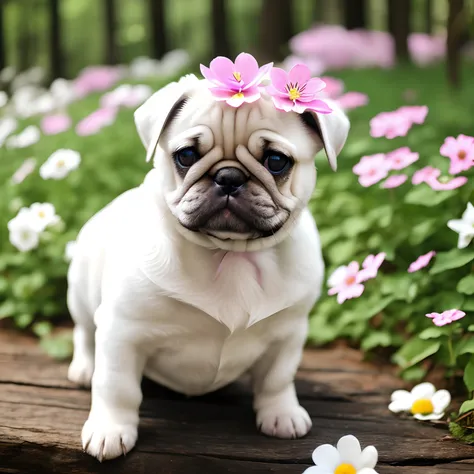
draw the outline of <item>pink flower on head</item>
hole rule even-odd
[[[422,124],[425,120],[428,113],[428,106],[401,106],[396,112],[404,116],[413,123],[418,124]]]
[[[250,103],[260,99],[260,93],[259,86],[265,77],[271,70],[273,63],[269,63],[259,68],[257,61],[253,56],[247,53],[242,53],[237,56],[234,64],[230,59],[220,56],[212,60],[209,69],[201,64],[200,68],[202,75],[213,85],[210,89],[211,93],[217,100],[221,100],[234,107],[238,107],[245,102]]]
[[[332,112],[332,109],[322,100],[316,98],[317,96],[324,97],[320,93],[325,87],[325,82],[318,78],[311,78],[311,74],[309,68],[303,64],[298,64],[291,69],[288,73],[282,69],[273,67],[270,73],[271,83],[267,88],[267,92],[271,96],[276,108],[287,112],[292,111],[298,113],[302,113],[306,110],[311,110],[320,113],[327,114]]]
[[[76,131],[77,135],[81,136],[85,136],[95,134],[99,132],[103,127],[110,125],[115,121],[117,110],[113,108],[102,108],[104,109],[99,109],[93,112],[78,123],[76,127]]]
[[[391,139],[402,136],[406,136],[412,125],[412,123],[406,116],[396,112],[382,112],[371,119],[370,124],[370,133],[372,137],[384,137]]]
[[[390,164],[383,153],[362,157],[360,161],[353,168],[354,173],[359,176],[359,182],[363,187],[368,187],[378,182],[387,176],[390,168]]]
[[[53,135],[61,133],[69,129],[72,123],[71,119],[68,115],[64,114],[58,114],[46,116],[42,119],[41,124],[41,129],[45,135]]]
[[[467,170],[474,165],[474,138],[460,134],[456,139],[453,137],[447,137],[440,149],[440,155],[447,157],[451,160],[449,171],[452,174],[456,174],[462,171]]]
[[[412,182],[415,186],[424,182],[428,183],[430,182],[437,181],[438,177],[441,175],[441,171],[439,169],[429,166],[427,166],[415,172],[412,178]]]
[[[417,161],[419,158],[419,154],[411,151],[409,147],[401,147],[387,154],[387,158],[391,163],[391,167],[395,170],[399,170],[403,169]]]
[[[433,319],[433,323],[437,326],[441,327],[452,323],[457,320],[461,319],[465,316],[464,312],[456,309],[452,309],[442,312],[444,313],[438,313],[434,312],[432,313],[426,314],[426,317]]]
[[[328,293],[328,295],[333,295],[337,294],[337,300],[339,304],[342,304],[345,300],[360,297],[364,290],[364,286],[360,284],[359,265],[357,262],[353,261],[348,265],[337,268],[328,279],[328,286],[330,286]]]
[[[432,189],[437,191],[446,190],[451,190],[456,189],[466,184],[468,180],[465,176],[460,176],[448,181],[442,181],[438,179],[427,181],[427,183]]]
[[[367,105],[369,100],[367,95],[359,92],[348,92],[343,95],[337,99],[337,103],[341,106],[340,107],[346,110],[350,110],[356,108]]]
[[[363,269],[359,273],[359,281],[363,282],[376,277],[378,272],[378,270],[384,261],[387,253],[382,252],[376,255],[368,255],[364,261],[362,265]]]
[[[411,273],[415,272],[427,266],[430,262],[432,258],[436,255],[436,251],[431,251],[426,254],[419,256],[415,261],[411,263],[408,269],[408,272]]]
[[[393,175],[388,178],[382,183],[381,187],[385,189],[390,189],[399,187],[407,181],[408,177],[406,174],[400,174],[398,175]]]

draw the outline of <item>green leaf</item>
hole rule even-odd
[[[23,329],[30,325],[33,320],[33,315],[32,315],[28,313],[23,313],[16,316],[15,317],[15,323],[19,328]]]
[[[346,241],[336,242],[328,249],[327,253],[331,262],[335,265],[343,264],[353,259],[357,249],[357,242],[352,240],[344,240]]]
[[[13,301],[9,300],[6,301],[0,305],[0,320],[14,315],[16,308],[16,307]]]
[[[435,339],[443,336],[449,334],[451,328],[447,327],[431,327],[424,330],[420,333],[418,337],[421,339],[426,340],[431,339]]]
[[[421,185],[414,187],[406,194],[404,199],[405,203],[423,206],[428,207],[433,207],[438,205],[442,202],[450,198],[455,196],[457,192],[453,190],[447,191],[435,191],[425,184],[421,184]]]
[[[409,241],[411,245],[418,245],[423,242],[429,237],[430,237],[437,227],[437,220],[433,218],[431,219],[427,219],[416,225],[412,229],[409,237]]]
[[[425,376],[427,372],[428,371],[419,365],[416,365],[411,367],[407,368],[400,373],[400,376],[403,380],[412,382],[416,382],[422,380]]]
[[[47,354],[56,359],[61,360],[67,359],[71,356],[73,349],[72,334],[71,332],[67,332],[56,335],[51,335],[43,337],[40,341],[40,345]]]
[[[392,342],[392,338],[390,334],[386,331],[377,331],[372,333],[362,340],[361,347],[364,351],[368,351],[376,347],[387,347],[391,346]]]
[[[465,299],[462,306],[459,308],[465,311],[474,311],[474,298],[465,298]],[[474,325],[473,326],[474,328]]]
[[[459,415],[462,415],[471,411],[474,411],[474,400],[466,400],[461,406],[459,411]]]
[[[474,323],[473,325],[469,325],[467,329],[469,332],[474,332]]]
[[[438,309],[442,311],[462,307],[464,302],[464,296],[454,291],[446,291],[442,292],[439,292],[436,298],[436,305]]]
[[[47,321],[42,321],[34,324],[32,328],[33,332],[39,337],[43,337],[51,333],[51,332],[53,328],[51,323]]]
[[[470,360],[465,368],[464,375],[463,379],[466,386],[469,391],[474,391],[474,356],[471,356]]]
[[[404,344],[393,356],[393,360],[403,369],[413,366],[434,354],[440,349],[441,342],[437,340],[423,340],[417,337],[415,337]]]
[[[474,274],[470,274],[460,280],[457,285],[457,291],[464,294],[470,295],[474,294]]]
[[[346,236],[351,237],[355,237],[360,234],[367,230],[370,226],[369,220],[362,216],[361,217],[357,216],[353,216],[345,220],[342,224],[342,229]]]
[[[447,252],[442,252],[437,254],[435,262],[433,266],[430,271],[430,274],[437,274],[449,270],[461,267],[472,261],[474,258],[474,251],[470,250],[460,249],[455,248]]]

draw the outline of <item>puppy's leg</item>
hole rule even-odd
[[[106,320],[104,324],[99,326],[96,332],[96,346],[95,369],[92,381],[92,400],[91,411],[82,431],[82,442],[84,451],[97,458],[101,461],[115,458],[130,451],[136,443],[139,418],[138,412],[142,397],[140,384],[146,357],[140,339],[133,334],[139,333],[132,328],[127,332],[118,325],[110,326]],[[100,318],[109,318],[102,309]]]
[[[71,289],[68,292],[68,305],[69,311],[75,323],[73,334],[74,350],[73,357],[68,370],[68,379],[72,382],[89,387],[94,369],[94,339],[95,327],[92,316],[86,310],[75,290]]]
[[[300,362],[307,332],[305,328],[295,327],[295,332],[285,340],[276,342],[268,348],[266,352],[253,367],[251,372],[254,390],[254,406],[257,416],[257,425],[264,434],[281,438],[297,438],[306,435],[312,426],[311,420],[306,410],[298,402],[294,384],[294,377]],[[295,325],[302,326],[297,323]]]

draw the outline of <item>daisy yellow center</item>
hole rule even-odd
[[[239,92],[235,94],[231,97],[235,99],[240,99],[244,98],[244,94],[241,92]]]
[[[346,278],[346,281],[345,279],[347,285],[351,285],[355,283],[356,279],[354,276],[350,276]]]
[[[412,405],[411,410],[412,414],[429,415],[429,414],[433,413],[434,409],[433,402],[429,399],[417,399]]]
[[[300,94],[299,89],[295,87],[291,87],[288,92],[289,98],[291,100],[295,100],[299,99],[301,95]]]
[[[40,218],[44,218],[45,216],[45,215],[44,211],[39,211],[38,215]]]
[[[464,150],[460,150],[458,153],[458,158],[461,160],[465,159],[467,154],[466,153]]]
[[[338,466],[334,472],[334,474],[356,474],[357,472],[355,468],[352,464],[344,463]]]
[[[233,75],[235,79],[239,82],[242,80],[241,75],[241,73],[239,72],[234,72]]]
[[[58,160],[56,165],[58,168],[62,168],[65,164],[64,160],[60,159],[62,160]]]

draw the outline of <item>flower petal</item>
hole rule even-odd
[[[362,470],[358,471],[358,473],[356,474],[378,474],[374,469],[370,468],[363,468]]]
[[[442,389],[444,390],[438,390],[433,396],[431,400],[433,404],[435,413],[444,413],[446,409],[449,405],[451,402],[451,397],[450,393],[446,390]]]
[[[388,407],[389,411],[393,413],[397,413],[409,411],[411,407],[411,399],[404,399],[400,400],[396,400],[390,403]]]
[[[293,84],[297,84],[301,86],[307,83],[311,78],[311,73],[309,69],[306,65],[302,64],[297,64],[289,71],[288,78],[289,82]]]
[[[418,420],[423,421],[439,420],[444,417],[444,413],[435,414],[437,413],[434,413],[427,415],[416,414],[415,413],[414,418]]]
[[[341,462],[340,452],[333,446],[329,444],[324,444],[315,449],[312,454],[312,460],[316,466],[326,468],[332,472]]]
[[[341,438],[340,439],[337,444],[337,449],[339,452],[341,459],[341,463],[358,464],[361,453],[361,448],[359,440],[355,436],[351,435],[348,435]]]
[[[461,233],[459,234],[458,243],[458,248],[461,249],[466,248],[471,242],[474,236],[472,233],[467,234],[463,233]]]
[[[280,97],[272,96],[272,99],[276,108],[288,112],[292,111],[294,106],[293,101]]]
[[[272,83],[273,86],[277,89],[284,92],[286,90],[286,86],[288,82],[288,76],[287,72],[280,68],[274,67],[273,67],[270,72],[270,76]]]
[[[392,393],[391,397],[391,401],[400,401],[404,400],[409,401],[410,405],[412,397],[411,393],[406,390],[397,390]]]
[[[235,61],[235,70],[240,73],[243,81],[246,84],[250,83],[258,75],[259,71],[259,67],[257,62],[255,58],[251,54],[245,53],[240,53],[237,57]]]
[[[332,472],[326,468],[324,467],[315,466],[311,466],[304,471],[303,474],[332,474]]]
[[[458,233],[470,233],[474,231],[473,227],[466,222],[465,220],[461,219],[454,219],[448,221],[447,226],[452,230]]]
[[[277,96],[286,99],[288,99],[288,92],[279,90],[272,84],[271,84],[266,87],[266,89],[267,93],[271,96]]]
[[[378,459],[378,454],[377,449],[373,446],[368,446],[361,452],[360,464],[359,469],[366,468],[372,469],[376,466]],[[362,471],[358,471],[359,473]]]
[[[319,78],[311,78],[307,83],[302,94],[303,97],[308,97],[312,100],[316,94],[324,89],[326,86],[325,82]]]
[[[213,87],[209,89],[212,95],[219,100],[226,100],[234,96],[235,95],[235,91],[233,91],[227,88],[223,87]]]
[[[210,69],[213,75],[214,75],[214,79],[220,82],[224,85],[228,86],[233,77],[233,73],[235,72],[235,67],[233,62],[228,58],[222,56],[218,56],[210,62]]]
[[[332,109],[329,107],[327,103],[322,100],[313,100],[309,102],[304,102],[300,105],[304,105],[306,109],[308,109],[318,113],[327,114],[331,113]]]
[[[431,399],[431,398],[435,393],[436,390],[433,384],[428,382],[424,382],[424,383],[419,384],[414,387],[411,392],[412,397],[415,399],[422,399],[427,398]]]

